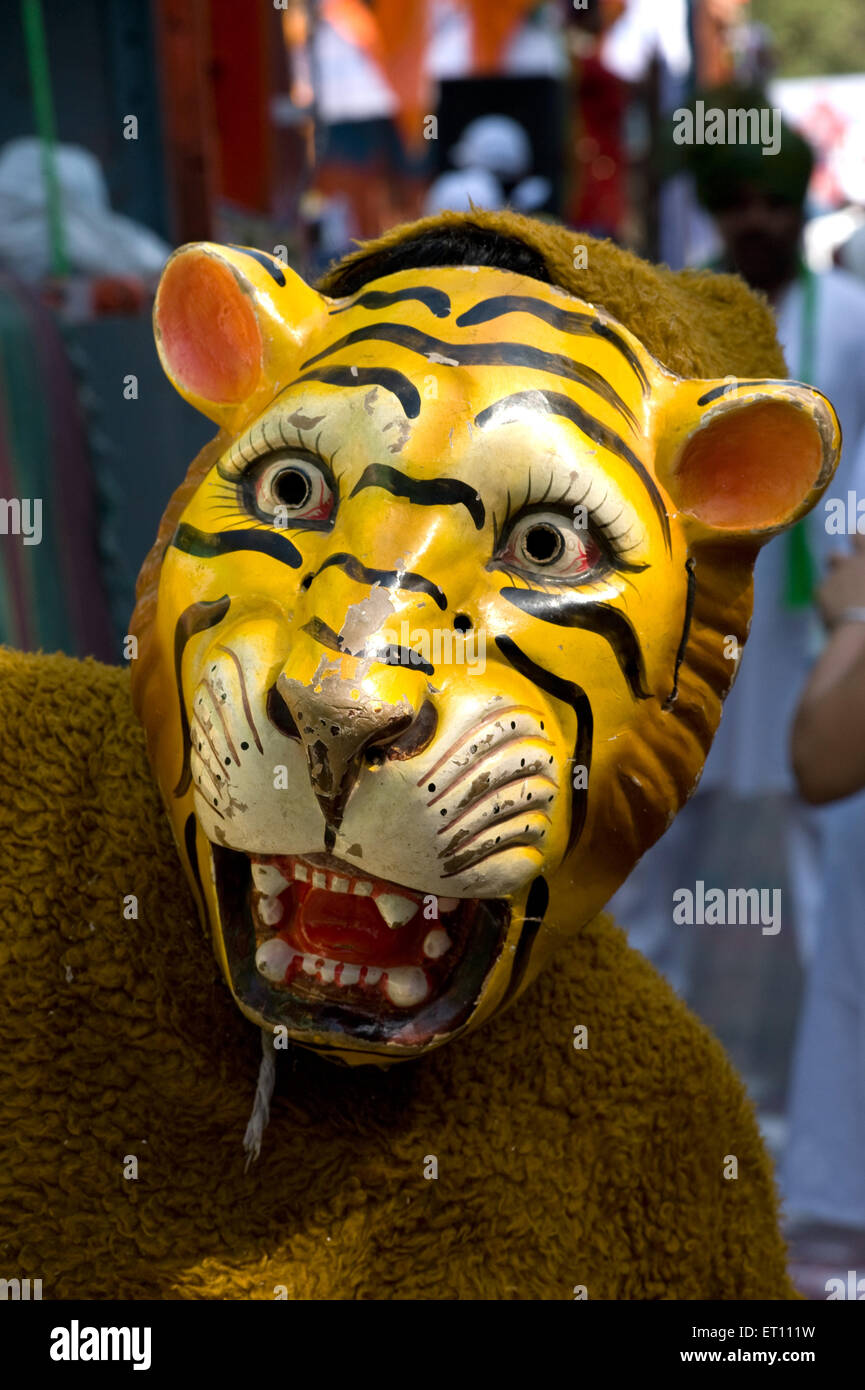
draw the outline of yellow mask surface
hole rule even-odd
[[[156,306],[156,333],[163,366],[180,393],[222,427],[171,505],[162,565],[150,564],[139,588],[134,694],[176,840],[224,975],[244,1013],[259,1024],[348,1062],[383,1062],[417,1055],[477,1026],[519,995],[562,941],[595,915],[694,790],[748,631],[753,560],[760,544],[807,512],[831,478],[841,441],[832,407],[811,388],[783,381],[682,380],[660,365],[624,326],[560,288],[502,269],[461,267],[403,270],[371,282],[349,299],[327,300],[263,253],[202,244],[180,249],[166,267]]]

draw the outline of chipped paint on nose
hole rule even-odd
[[[360,679],[345,680],[332,672],[328,672],[311,686],[282,674],[276,682],[279,692],[291,711],[306,751],[310,780],[328,829],[339,830],[346,804],[362,767],[364,752],[373,744],[391,742],[412,723],[416,712],[408,698],[394,704],[366,691]]]
[[[339,635],[343,647],[350,652],[360,651],[372,635],[378,631],[386,621],[394,616],[396,608],[388,590],[377,583],[371,587],[368,597],[348,607]]]

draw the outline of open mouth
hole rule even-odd
[[[309,1033],[334,1035],[333,1047],[352,1039],[416,1048],[455,1031],[472,1014],[484,982],[502,952],[511,913],[506,901],[436,897],[365,873],[327,853],[255,856],[211,845],[223,933],[233,986],[238,998],[259,1016],[300,1036]]]

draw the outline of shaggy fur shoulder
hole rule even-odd
[[[476,1033],[414,1063],[388,1069],[342,1069],[300,1050],[282,1054],[272,1116],[259,1162],[245,1173],[242,1139],[255,1087],[260,1040],[230,999],[196,919],[130,707],[127,671],[59,656],[27,656],[0,652],[0,992],[0,1209],[5,1277],[41,1277],[44,1298],[275,1298],[573,1299],[582,1288],[590,1299],[784,1299],[796,1297],[787,1278],[770,1169],[750,1104],[720,1046],[606,918],[592,922],[513,1008]],[[586,1027],[585,1048],[573,1046],[577,1026]]]

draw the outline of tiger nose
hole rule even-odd
[[[406,695],[395,704],[381,695],[367,693],[362,686],[328,673],[312,686],[281,673],[276,688],[289,709],[306,752],[311,784],[329,830],[339,830],[347,802],[366,760],[383,761],[386,756],[411,756],[429,741],[435,725],[434,709],[428,700],[418,709]]]

